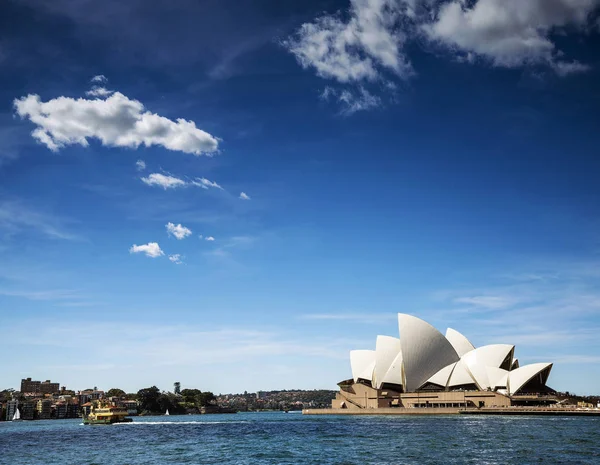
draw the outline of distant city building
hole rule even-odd
[[[26,420],[33,420],[35,417],[35,406],[36,406],[35,402],[31,401],[25,401],[27,402],[22,402],[19,407],[21,414],[21,419]]]
[[[14,400],[9,400],[6,405],[6,420],[12,420],[19,406],[19,401],[16,399],[12,399]]]
[[[58,402],[54,405],[55,413],[54,417],[58,419],[62,419],[67,418],[67,411],[68,407],[66,403],[64,402]]]
[[[60,384],[57,382],[54,383],[48,380],[42,382],[33,380],[31,378],[21,379],[21,393],[51,394],[59,393],[60,388]]]
[[[98,400],[104,397],[104,391],[99,390],[98,391],[96,387],[92,390],[88,390],[80,391],[78,395],[79,404],[82,405],[87,403],[91,401]]]
[[[37,401],[36,409],[38,413],[37,415],[38,419],[50,419],[52,415],[52,399],[41,399]]]

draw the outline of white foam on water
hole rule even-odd
[[[199,424],[203,425],[220,424],[233,424],[248,423],[248,421],[136,421],[132,422],[122,423],[115,423],[114,425],[126,426],[133,425],[195,425]]]

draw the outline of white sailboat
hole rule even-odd
[[[167,408],[165,415],[168,416],[170,415],[169,411]]]
[[[21,417],[19,409],[17,408],[14,415],[12,419],[12,421],[21,421]]]

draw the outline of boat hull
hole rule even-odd
[[[83,422],[84,425],[108,425],[118,423],[128,423],[134,421],[130,418],[122,418],[120,419],[84,419]]]

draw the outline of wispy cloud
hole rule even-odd
[[[81,237],[66,230],[63,224],[65,221],[59,217],[52,215],[30,208],[22,202],[16,201],[0,201],[0,229],[9,235],[24,234],[34,231],[53,239],[70,240],[81,240]]]
[[[167,189],[173,189],[186,186],[187,182],[181,179],[168,175],[164,175],[160,173],[153,173],[148,176],[141,178],[142,182],[150,186],[156,186],[161,187],[166,190]]]
[[[248,196],[245,192],[241,192],[239,196],[240,199],[243,200],[249,200],[251,199],[249,195]]]
[[[193,181],[191,181],[191,184],[200,187],[204,189],[215,188],[222,190],[223,188],[218,184],[207,179],[202,177],[203,178],[197,178]]]
[[[91,360],[123,360],[115,369],[102,378],[101,388],[109,389],[113,383],[124,389],[133,391],[154,383],[167,389],[172,386],[171,375],[186,372],[185,384],[206,389],[258,389],[281,384],[282,380],[267,375],[257,384],[251,385],[258,372],[273,363],[285,363],[301,354],[301,359],[294,365],[299,378],[320,375],[321,367],[332,364],[340,370],[340,374],[328,374],[331,378],[323,387],[336,382],[347,370],[347,356],[351,340],[338,338],[299,335],[295,332],[273,327],[260,329],[231,325],[225,327],[204,322],[189,322],[185,324],[164,324],[156,325],[138,321],[90,321],[86,323],[86,331],[82,331],[80,322],[37,319],[33,321],[20,320],[0,342],[0,346],[14,347],[16,343],[27,346],[30,354],[40,354],[52,352],[58,349],[69,351],[87,347],[86,357]],[[48,359],[47,363],[54,365],[53,375],[70,387],[82,389],[88,378],[98,380],[92,364],[87,371],[81,369],[81,362],[57,363]],[[98,334],[104,334],[103,344],[95,343]],[[213,382],[206,381],[207,373],[214,373]],[[248,374],[240,370],[240,366],[252,368]],[[34,334],[30,331],[33,323],[38,329]],[[143,367],[159,367],[158,372]],[[313,378],[306,386],[315,386]],[[319,367],[315,367],[314,360],[319,360]],[[122,354],[128,354],[125,361]]]
[[[371,313],[367,311],[361,313],[360,312],[354,313],[326,313],[304,314],[298,316],[297,318],[303,320],[332,321],[341,321],[355,323],[379,324],[383,321],[388,321],[392,322],[397,320],[397,314],[393,312],[385,313]]]
[[[4,289],[0,287],[0,295],[4,296],[25,298],[26,299],[36,301],[45,301],[68,300],[81,299],[81,296],[76,291],[70,290],[45,290],[41,291]]]
[[[194,186],[207,190],[213,188],[220,190],[225,190],[217,183],[204,178],[199,178],[189,181],[167,174],[153,173],[145,177],[140,178],[144,183],[150,186],[155,186],[162,187],[164,190]]]
[[[486,309],[497,309],[506,308],[512,306],[515,302],[515,300],[510,298],[507,296],[487,296],[483,295],[481,296],[465,297],[461,297],[454,299],[455,303],[471,305],[475,307],[482,307]]]
[[[144,171],[146,168],[146,164],[144,160],[138,159],[136,162],[135,166],[137,171]]]
[[[105,75],[94,75],[90,80],[90,82],[95,83],[106,83],[108,80]]]
[[[179,254],[173,254],[168,257],[170,261],[176,264],[182,264],[182,256]]]

